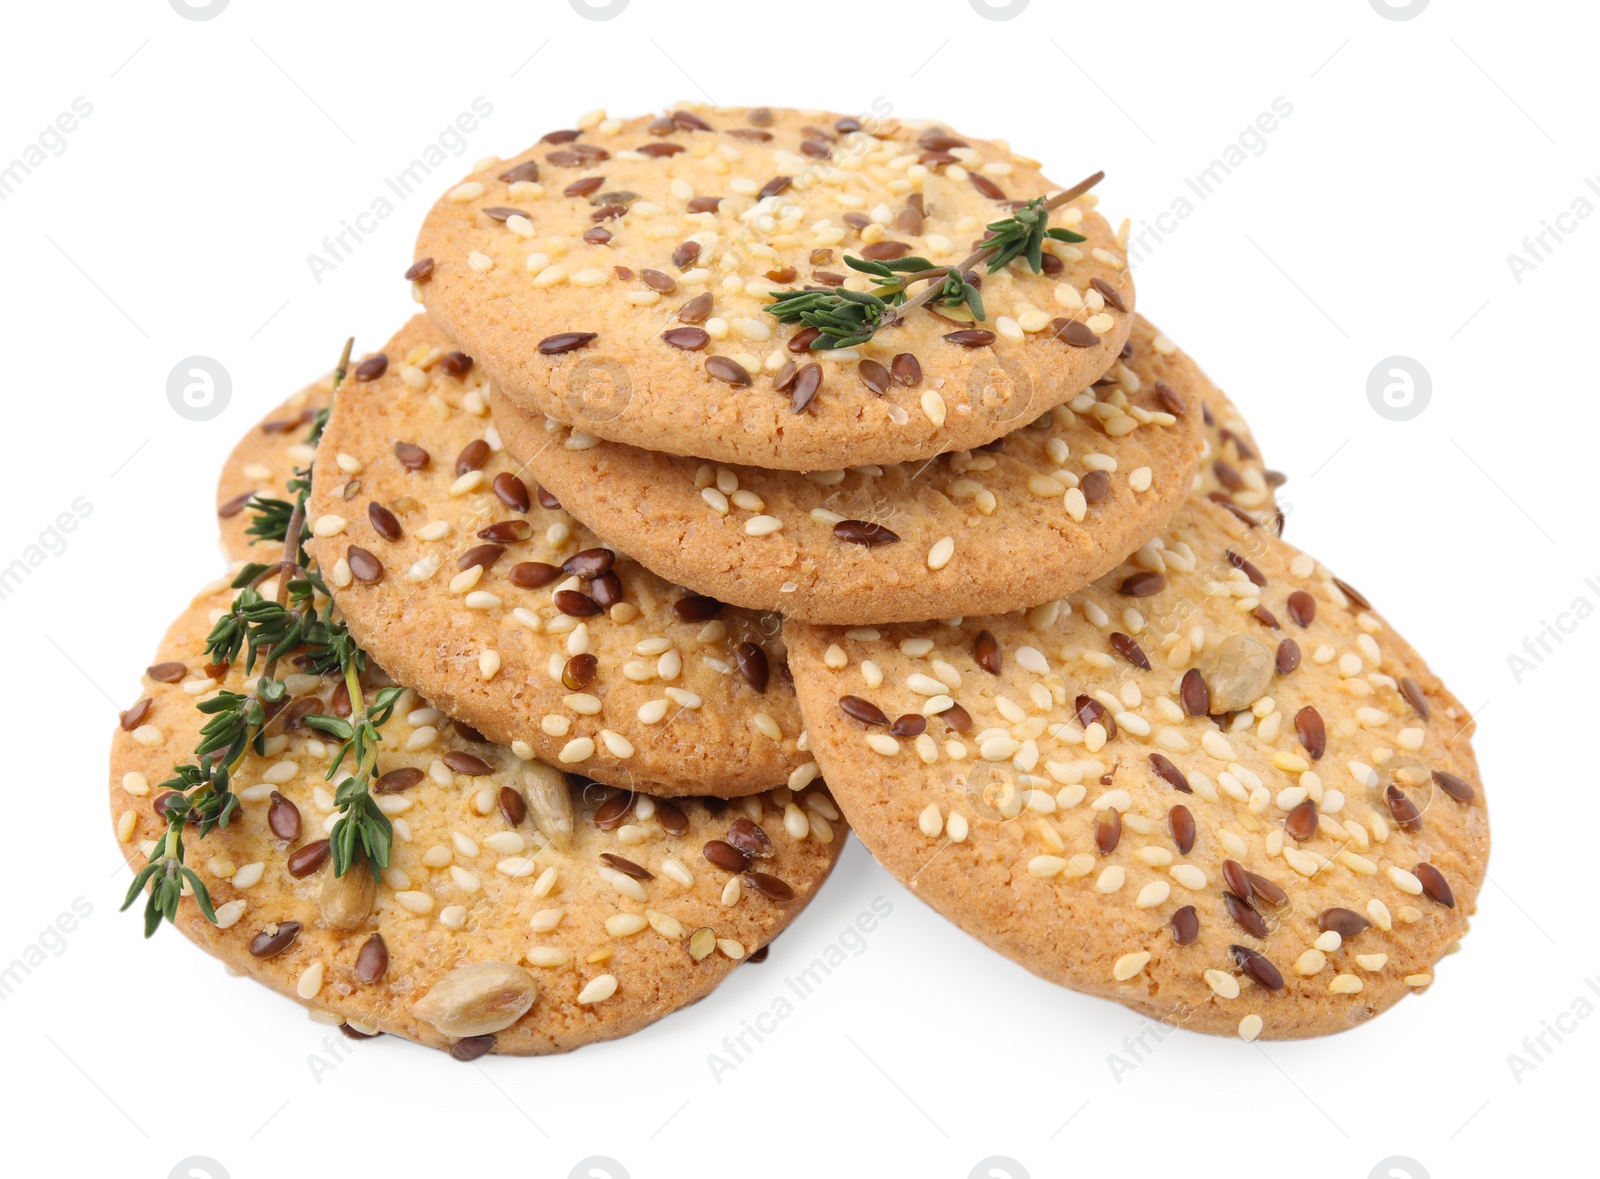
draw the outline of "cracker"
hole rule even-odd
[[[1064,596],[1106,572],[1159,530],[1190,491],[1200,453],[1203,404],[1225,399],[1185,354],[1153,348],[1160,333],[1139,316],[1123,357],[1094,387],[978,451],[962,451],[917,462],[803,473],[716,465],[599,440],[526,414],[505,398],[495,401],[495,421],[507,445],[575,515],[664,576],[726,601],[810,622],[862,624],[1001,612]]]
[[[729,803],[712,798],[668,800],[571,781],[573,831],[563,847],[528,804],[550,772],[496,745],[471,739],[410,691],[384,730],[381,771],[419,770],[421,780],[402,792],[379,795],[396,828],[392,856],[367,917],[352,929],[330,927],[319,900],[330,866],[298,878],[288,871],[289,855],[328,835],[334,785],[324,777],[336,746],[312,730],[269,723],[267,755],[248,754],[232,778],[241,804],[229,826],[186,840],[187,864],[202,876],[221,921],[210,925],[189,898],[181,902],[176,926],[206,952],[360,1037],[381,1031],[460,1053],[548,1054],[627,1034],[706,995],[799,913],[834,865],[848,832],[821,786],[754,795]],[[219,687],[243,690],[243,670],[235,665],[220,682],[206,677],[203,644],[215,613],[226,609],[235,593],[220,582],[202,591],[165,635],[155,662],[183,665],[141,682],[147,705],[139,729],[114,733],[108,794],[121,852],[136,871],[167,826],[153,808],[175,763],[188,760],[203,718],[194,705]],[[460,967],[497,962],[513,981],[528,975],[538,991],[530,1010],[492,1034],[492,1045],[441,1030],[435,987]],[[774,900],[704,858],[702,848],[741,820],[761,826],[772,854],[749,864],[793,889],[793,899]],[[281,840],[266,822],[275,793],[302,816],[297,837]],[[388,964],[380,979],[362,981],[357,962],[373,936],[382,937]],[[250,946],[295,922],[302,928],[279,953],[258,958]],[[298,700],[315,695],[330,713],[333,678],[294,683]],[[700,928],[713,929],[717,948],[699,961],[690,955],[689,936]],[[649,880],[620,876],[601,857],[616,855],[652,874]],[[488,774],[458,773],[444,763],[465,754],[486,764]],[[515,824],[500,802],[508,791],[528,810]],[[743,882],[733,904],[725,892],[732,879]]]
[[[780,620],[690,595],[607,548],[558,507],[543,508],[542,491],[505,455],[487,414],[491,383],[419,315],[378,353],[352,366],[319,447],[307,517],[314,537],[308,543],[354,636],[388,672],[493,739],[607,783],[676,794],[741,795],[778,786],[811,760],[799,749],[800,717],[787,671]],[[561,570],[569,562],[586,572],[610,563],[609,572],[594,578]],[[489,528],[514,529],[497,541],[482,535]]]
[[[660,122],[650,117],[610,120],[576,137],[563,132],[462,179],[428,213],[415,249],[425,274],[414,289],[441,330],[484,365],[504,395],[528,411],[625,444],[753,466],[804,471],[914,460],[986,444],[1076,394],[1112,365],[1131,327],[1133,283],[1113,234],[1088,194],[1052,213],[1052,224],[1087,236],[1081,244],[1049,241],[1050,267],[1034,275],[1021,260],[982,280],[986,319],[978,325],[920,310],[860,347],[827,354],[788,350],[797,329],[770,316],[768,291],[843,282],[852,290],[872,285],[843,260],[897,250],[951,267],[966,259],[990,222],[1011,216],[1011,204],[1063,190],[1004,144],[947,135],[941,128],[784,110],[709,109]],[[788,361],[819,363],[822,385],[803,413],[776,383]],[[916,358],[921,375],[902,382],[886,379],[900,354]],[[993,335],[991,345],[967,347],[946,337],[972,328]],[[1074,344],[1059,335],[1070,320]],[[716,197],[713,210],[690,209]]]
[[[842,809],[869,849],[895,876],[961,928],[1043,977],[1185,1027],[1250,1039],[1313,1036],[1357,1025],[1432,981],[1435,965],[1465,931],[1485,874],[1490,830],[1470,744],[1472,717],[1362,597],[1313,559],[1202,497],[1183,507],[1163,536],[1085,591],[1026,613],[854,631],[795,625],[790,655],[814,753]]]

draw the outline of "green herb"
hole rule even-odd
[[[390,686],[377,691],[369,707],[364,704],[359,675],[352,667],[345,672],[345,682],[351,697],[352,715],[350,720],[322,715],[306,716],[305,724],[339,738],[343,742],[326,776],[331,781],[348,757],[355,769],[336,788],[335,801],[341,814],[330,833],[330,848],[335,874],[341,876],[356,863],[359,852],[376,879],[388,864],[393,834],[391,822],[378,806],[370,788],[377,771],[376,752],[381,739],[380,728],[389,720],[404,689]]]
[[[296,495],[296,502],[263,495],[254,496],[246,503],[252,517],[245,530],[252,544],[265,541],[283,543],[287,538],[287,530],[296,505],[310,490],[310,473],[308,469],[297,469],[294,476],[287,483],[288,490]],[[310,535],[309,524],[302,517],[300,543],[302,547]],[[314,446],[320,438],[320,424],[313,423],[313,435],[308,435],[307,441]]]
[[[134,879],[122,908],[127,909],[142,889],[150,882],[150,891],[144,913],[144,933],[147,938],[153,935],[163,919],[174,924],[185,880],[189,883],[197,904],[208,921],[216,924],[216,915],[207,890],[196,873],[184,865],[184,849],[181,839],[183,820],[176,819],[174,807],[168,806],[169,825],[155,854]]]
[[[263,664],[255,689],[248,695],[222,690],[196,706],[208,719],[202,728],[193,761],[174,768],[174,776],[163,783],[162,811],[168,825],[150,859],[131,884],[122,907],[126,910],[148,884],[144,936],[151,936],[163,920],[174,922],[186,881],[206,919],[216,921],[211,899],[198,875],[184,865],[183,829],[193,824],[199,838],[228,823],[239,803],[231,788],[232,774],[249,752],[263,753],[266,730],[287,696],[286,686],[274,675],[279,660],[294,652],[308,674],[340,673],[351,696],[353,719],[307,716],[306,723],[339,737],[343,744],[327,776],[331,780],[348,758],[356,771],[339,783],[335,797],[341,813],[330,838],[336,875],[343,875],[361,856],[377,876],[389,861],[393,827],[370,793],[383,724],[389,720],[404,689],[382,688],[365,707],[359,680],[369,661],[342,620],[335,620],[332,600],[319,612],[315,595],[328,596],[327,588],[304,552],[306,503],[311,487],[309,467],[288,483],[295,502],[264,498],[250,500],[251,536],[281,540],[284,550],[278,562],[246,564],[232,583],[240,592],[206,638],[205,653],[214,663],[236,664],[242,653],[247,674]],[[353,341],[348,341],[334,375],[334,395],[346,374]],[[314,420],[307,442],[317,446],[328,417],[326,408]],[[268,600],[257,587],[276,576],[277,597]]]
[[[306,442],[315,448],[319,443],[331,415],[331,404],[320,409],[314,414],[311,428],[307,436]],[[335,388],[342,382],[345,373],[342,367],[335,374]]]
[[[1066,229],[1049,227],[1049,213],[1093,188],[1105,175],[1098,172],[1072,188],[1049,198],[1034,198],[1008,217],[989,224],[987,235],[970,255],[957,266],[939,267],[919,256],[879,262],[846,256],[845,265],[879,280],[871,291],[857,292],[837,288],[775,291],[767,311],[783,323],[799,323],[820,333],[810,346],[811,351],[847,348],[866,342],[879,331],[904,319],[915,308],[934,302],[951,308],[965,306],[977,321],[986,318],[978,288],[964,276],[976,266],[986,263],[991,275],[1020,257],[1037,273],[1041,271],[1044,239],[1081,242],[1087,238]],[[908,288],[922,281],[929,285],[908,299]]]

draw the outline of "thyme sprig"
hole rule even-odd
[[[279,562],[245,564],[231,584],[240,592],[206,637],[205,652],[215,664],[233,665],[243,653],[248,674],[261,662],[262,670],[250,694],[221,690],[196,706],[209,720],[202,726],[193,761],[175,767],[173,777],[162,783],[161,811],[168,824],[148,862],[131,883],[122,908],[126,909],[149,886],[144,914],[145,936],[150,937],[164,920],[174,922],[186,884],[207,920],[216,923],[216,914],[204,882],[184,862],[183,829],[194,824],[199,838],[229,822],[239,803],[231,788],[232,775],[248,752],[263,753],[267,727],[288,699],[286,684],[274,674],[280,660],[294,653],[298,664],[312,675],[338,670],[352,699],[352,719],[307,715],[305,723],[339,737],[343,743],[327,776],[331,780],[348,756],[356,770],[339,784],[335,798],[341,812],[330,837],[335,872],[342,876],[361,855],[377,876],[389,861],[393,827],[370,793],[382,727],[391,716],[404,689],[385,687],[365,707],[360,681],[369,661],[342,620],[336,620],[327,588],[305,554],[306,503],[311,487],[309,466],[287,483],[295,502],[259,496],[248,503],[254,517],[246,531],[255,538],[279,540],[284,546]],[[332,381],[335,397],[347,371],[353,340],[347,341]],[[306,442],[317,446],[329,416],[326,408],[315,416]],[[257,587],[276,577],[276,595],[269,600]],[[315,604],[319,594],[327,604],[320,612]]]
[[[335,802],[341,814],[330,835],[330,848],[335,874],[342,877],[361,857],[377,879],[389,862],[393,833],[391,822],[378,806],[370,788],[377,771],[377,749],[381,741],[380,729],[390,718],[404,689],[397,686],[385,687],[376,692],[369,706],[364,700],[359,674],[351,666],[345,672],[345,683],[351,697],[352,719],[321,715],[306,716],[305,724],[341,739],[341,745],[326,776],[331,781],[348,757],[354,769],[336,788]]]
[[[309,491],[310,482],[308,469],[298,470],[286,485],[289,491],[297,496],[294,502],[270,496],[256,495],[246,502],[252,517],[245,530],[252,543],[276,541],[282,543],[287,539],[289,525],[297,502]],[[310,536],[309,524],[302,515],[300,542],[301,548]]]
[[[270,652],[255,688],[247,695],[223,689],[195,706],[210,719],[202,726],[194,762],[176,765],[173,776],[160,784],[165,793],[160,810],[168,825],[147,865],[134,877],[121,909],[129,908],[147,883],[151,883],[144,914],[145,937],[151,937],[163,919],[174,924],[186,880],[204,916],[215,925],[216,915],[207,889],[196,873],[184,866],[183,829],[193,823],[201,839],[217,826],[226,827],[239,803],[231,788],[232,774],[250,750],[261,754],[269,718],[287,698],[287,687],[272,674],[278,658]],[[242,598],[262,595],[248,588],[208,635],[206,650],[216,660],[218,651],[229,651],[224,660],[231,663],[244,639],[219,638],[218,632],[232,626]],[[298,538],[305,503],[297,503],[287,523],[289,534]],[[298,539],[285,542],[282,564],[298,567]],[[288,577],[279,577],[278,598],[287,599]]]
[[[977,266],[985,264],[992,275],[1021,257],[1036,274],[1042,270],[1043,243],[1047,239],[1081,243],[1087,238],[1069,230],[1049,225],[1049,213],[1092,189],[1105,175],[1100,171],[1053,197],[1031,199],[1008,217],[988,224],[988,234],[968,257],[956,266],[939,267],[919,256],[883,261],[845,256],[846,266],[879,280],[871,291],[858,292],[835,288],[815,288],[772,292],[773,303],[765,309],[782,323],[799,323],[820,333],[810,345],[812,351],[854,347],[871,339],[878,332],[903,320],[914,309],[936,301],[951,308],[965,306],[977,321],[986,319],[978,287],[965,276]],[[915,296],[908,295],[911,286],[925,281],[928,285]]]

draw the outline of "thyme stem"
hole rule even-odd
[[[1044,212],[1049,213],[1087,193],[1103,179],[1105,175],[1102,169],[1071,187],[1047,199],[1042,206]],[[904,318],[906,314],[930,301],[941,289],[936,285],[929,285],[916,296],[891,310],[880,327],[892,326]],[[994,253],[1000,244],[999,237],[992,235],[983,240],[971,254],[954,268],[962,274],[980,264]],[[906,285],[925,278],[943,277],[951,268],[942,267],[931,271],[919,272],[910,278]]]

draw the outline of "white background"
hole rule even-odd
[[[1589,1142],[1600,1019],[1582,1020],[1539,1066],[1516,1077],[1507,1060],[1600,977],[1594,932],[1594,669],[1600,622],[1584,621],[1519,683],[1506,657],[1580,597],[1600,605],[1593,511],[1595,270],[1600,218],[1584,221],[1518,282],[1506,259],[1600,177],[1589,5],[1436,3],[1409,21],[1385,20],[1364,0],[1300,4],[1032,4],[1010,21],[982,19],[966,0],[788,5],[634,0],[612,21],[585,20],[564,0],[437,5],[235,1],[211,21],[184,20],[164,1],[10,5],[0,96],[0,163],[17,154],[79,96],[94,109],[0,204],[6,316],[6,493],[0,566],[19,556],[80,495],[93,510],[0,606],[5,635],[9,815],[0,964],[22,955],[73,902],[91,911],[1,1003],[12,1173],[188,1174],[245,1176],[423,1170],[564,1177],[591,1155],[612,1175],[891,1173],[962,1178],[990,1155],[999,1175],[1292,1173],[1366,1178],[1388,1156],[1410,1156],[1410,1178],[1510,1174],[1538,1155]],[[1140,226],[1188,195],[1196,209],[1138,268],[1140,306],[1241,403],[1273,465],[1289,473],[1290,536],[1367,593],[1481,718],[1478,740],[1496,843],[1474,930],[1427,995],[1334,1039],[1258,1046],[1179,1033],[1118,1078],[1106,1060],[1143,1021],[1119,1007],[1048,986],[945,925],[852,846],[828,888],[771,952],[706,1001],[631,1038],[557,1058],[456,1062],[388,1038],[348,1047],[266,990],[230,978],[169,929],[144,944],[136,915],[115,912],[128,877],[108,831],[102,761],[109,731],[167,622],[219,567],[211,493],[221,457],[251,422],[332,362],[346,334],[374,348],[412,311],[400,275],[427,200],[481,155],[509,155],[596,106],[631,115],[685,100],[866,109],[881,95],[897,113],[1009,139],[1063,184],[1104,167],[1103,210]],[[446,177],[405,203],[319,284],[306,261],[478,95],[494,106]],[[894,906],[865,946],[720,1084],[706,1060],[878,896]],[[212,422],[185,421],[166,402],[168,371],[193,353],[217,358],[232,376],[232,403]],[[1396,353],[1426,366],[1433,399],[1412,421],[1387,421],[1366,400],[1368,372]],[[1281,95],[1294,110],[1205,201],[1185,185]]]

